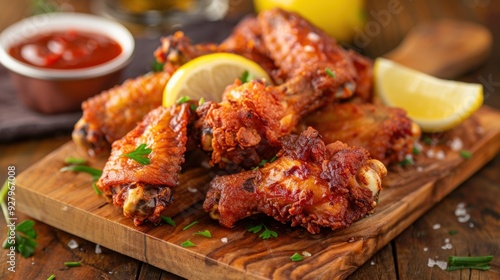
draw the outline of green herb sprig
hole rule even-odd
[[[64,265],[67,267],[77,267],[81,266],[81,262],[77,261],[79,262],[64,262]]]
[[[294,253],[290,258],[291,260],[295,262],[302,261],[303,259],[301,255],[297,253]]]
[[[325,71],[327,75],[333,78],[335,78],[335,74],[330,68],[326,68]]]
[[[147,148],[147,145],[143,143],[138,146],[135,150],[129,153],[121,155],[122,156],[130,158],[143,165],[147,165],[150,164],[149,154],[152,152],[152,148]]]
[[[34,228],[35,222],[31,220],[25,220],[17,224],[13,230],[10,226],[7,233],[7,236],[2,245],[3,249],[9,249],[13,246],[15,251],[19,252],[24,258],[30,257],[34,253],[35,249],[38,244],[36,240],[37,236],[36,232]],[[0,191],[0,206],[2,210],[5,220],[9,224],[10,217],[9,213],[9,209],[6,204],[5,200],[9,190],[9,181],[6,181]],[[13,238],[8,238],[11,236],[16,236]]]
[[[175,226],[176,225],[175,221],[171,218],[166,216],[161,216],[161,218],[160,216],[161,220],[168,224],[172,226]]]
[[[475,257],[467,256],[449,256],[447,270],[450,271],[462,269],[467,269],[488,270],[491,268],[490,263],[493,259],[493,255],[489,255],[485,256],[479,256]]]
[[[195,245],[192,241],[188,240],[187,240],[181,243],[182,248],[183,247],[194,247]]]
[[[97,181],[101,176],[103,171],[98,169],[93,168],[85,165],[69,165],[71,166],[66,166],[60,169],[60,172],[72,171],[73,172],[81,172],[86,173],[92,176],[93,180],[93,181]]]
[[[246,70],[240,75],[239,80],[244,84],[250,82],[250,81],[255,78],[254,77],[248,70]]]
[[[264,227],[264,231],[258,236],[261,237],[263,239],[268,239],[272,237],[275,238],[279,237],[278,236],[277,232],[270,230],[262,223],[261,223],[257,225],[249,228],[248,231],[253,233],[257,233],[260,232]]]
[[[199,231],[193,234],[197,235],[201,235],[208,238],[211,238],[212,236],[209,230],[205,230],[203,231]]]
[[[190,228],[196,224],[198,224],[198,221],[194,221],[192,222],[183,228],[182,230],[186,230]]]

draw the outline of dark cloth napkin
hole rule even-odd
[[[0,142],[8,142],[20,139],[63,132],[70,132],[76,122],[81,116],[81,112],[70,113],[54,115],[44,115],[33,111],[25,107],[18,98],[14,87],[9,78],[6,68],[0,65]],[[183,31],[192,39],[193,43],[214,42],[219,42],[226,38],[231,32],[238,19],[213,22],[202,22],[192,23],[176,29]],[[139,76],[150,71],[154,60],[153,54],[159,45],[161,36],[155,36],[151,38],[140,38],[136,39],[136,45],[133,59],[124,72],[122,80]],[[170,34],[162,34],[163,37]]]

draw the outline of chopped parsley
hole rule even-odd
[[[187,240],[181,243],[182,248],[183,247],[194,247],[195,245],[194,243],[189,240]]]
[[[153,62],[151,67],[153,72],[159,72],[163,71],[164,67],[164,64],[163,64],[159,62],[155,59]]]
[[[176,104],[182,104],[187,102],[190,101],[190,97],[188,96],[183,96],[179,98],[176,102]]]
[[[64,265],[67,267],[77,267],[81,266],[81,262],[64,262]]]
[[[450,230],[449,233],[451,235],[455,235],[459,232],[456,230]]]
[[[297,253],[294,253],[290,258],[291,260],[295,262],[302,261],[303,259],[301,255]]]
[[[186,230],[192,227],[193,226],[199,222],[197,221],[193,221],[193,222],[184,227],[182,230]]]
[[[200,235],[201,235],[208,238],[211,238],[212,236],[209,230],[205,230],[203,231],[199,231],[193,234]]]
[[[412,153],[415,155],[419,155],[421,151],[417,148],[415,147],[412,148]]]
[[[327,68],[326,67],[325,71],[327,75],[333,78],[335,78],[335,71],[334,73],[331,69]]]
[[[472,157],[472,153],[469,151],[465,150],[461,150],[460,152],[460,156],[465,159],[470,159]]]
[[[87,162],[86,159],[80,158],[71,157],[67,157],[66,159],[65,157],[65,163],[69,165],[86,165]]]
[[[173,222],[173,219],[169,217],[165,216],[161,215],[163,216],[160,216],[161,220],[168,224],[172,226],[175,226],[176,224],[174,220]]]
[[[249,228],[248,231],[253,233],[257,233],[260,232],[264,227],[264,231],[258,236],[261,237],[263,239],[268,239],[272,237],[274,238],[278,237],[278,236],[277,232],[270,230],[262,223],[261,223],[257,225]]]
[[[246,70],[240,75],[239,79],[243,84],[249,82],[253,79],[254,79],[254,76],[247,70]]]
[[[148,156],[152,151],[152,149],[151,148],[147,148],[146,144],[140,144],[135,150],[129,153],[121,155],[122,156],[130,158],[143,165],[145,165],[150,164],[150,160]]]

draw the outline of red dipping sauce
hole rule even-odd
[[[118,43],[106,36],[100,34],[74,30],[67,31],[57,31],[36,35],[13,46],[9,50],[10,55],[21,62],[40,67],[54,69],[75,69],[91,67],[102,64],[115,58],[122,52],[122,48]]]

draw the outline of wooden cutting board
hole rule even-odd
[[[324,279],[345,278],[429,209],[498,153],[500,149],[500,112],[484,106],[471,117],[455,129],[444,134],[433,135],[438,145],[424,145],[424,150],[416,158],[416,164],[408,167],[391,166],[389,175],[385,178],[379,206],[374,214],[356,222],[348,229],[333,232],[325,228],[321,234],[311,235],[306,230],[283,225],[269,218],[260,216],[241,221],[232,229],[223,228],[215,221],[211,220],[201,207],[208,182],[217,174],[201,166],[182,173],[180,186],[175,190],[175,203],[163,214],[173,218],[177,226],[164,225],[135,227],[131,220],[124,218],[118,208],[108,204],[94,192],[90,176],[82,173],[60,172],[66,157],[86,157],[92,167],[103,168],[106,159],[87,158],[71,141],[18,175],[16,193],[19,210],[40,221],[121,253],[190,279]],[[438,44],[440,38],[450,33],[446,28],[430,34],[427,28],[414,36],[427,36],[434,34],[434,39],[408,40],[388,56],[402,63],[417,68],[430,65],[424,61],[425,56],[415,60],[408,49],[426,50],[430,47],[416,47],[415,44],[430,42],[445,54],[428,56],[428,60],[449,59],[450,40],[444,45]],[[247,231],[247,227],[262,222],[278,233],[278,238],[263,240],[256,234]],[[448,144],[455,139],[461,139],[465,149],[474,153],[471,159],[460,158],[459,152],[450,150]],[[458,72],[444,71],[455,67],[433,67],[422,70],[435,75],[449,78]],[[468,62],[469,67],[478,63],[478,55],[466,56],[463,48],[460,57]],[[308,252],[310,256],[299,262],[291,262],[290,255]],[[212,233],[212,239],[193,234],[206,229]],[[430,158],[426,155],[444,151],[445,159]],[[185,248],[179,245],[186,240],[190,240],[197,246]],[[473,31],[471,34],[483,34],[483,44],[488,47],[488,34]],[[199,222],[187,230],[182,228],[195,221]],[[479,46],[468,48],[475,53]],[[467,42],[481,42],[479,38]]]
[[[500,112],[484,106],[458,128],[437,137],[445,144],[434,146],[424,145],[424,150],[417,156],[415,165],[408,167],[392,167],[384,185],[376,213],[353,224],[350,228],[333,232],[325,228],[321,234],[311,235],[301,228],[292,228],[264,217],[240,221],[234,229],[225,229],[209,218],[201,208],[204,191],[208,182],[215,174],[202,166],[182,173],[180,187],[176,190],[175,202],[165,214],[173,218],[177,226],[164,225],[135,227],[131,220],[124,218],[118,208],[108,204],[93,191],[91,177],[86,174],[59,171],[66,157],[87,157],[70,142],[55,151],[22,173],[18,176],[16,193],[19,210],[38,220],[116,251],[190,279],[206,279],[208,274],[213,279],[322,279],[345,278],[391,240],[493,157],[500,149]],[[262,222],[279,234],[278,238],[263,240],[258,235],[247,231],[247,227]],[[459,152],[452,151],[446,144],[456,138],[462,139],[465,148],[473,153],[472,158],[466,160],[460,157]],[[441,160],[427,157],[428,150],[442,150],[446,157]],[[296,253],[308,252],[312,255],[299,262],[292,262],[289,257]],[[91,166],[101,168],[106,160],[88,158]],[[207,229],[213,234],[211,239],[193,233]],[[191,240],[197,246],[185,248],[179,245],[186,240]],[[199,222],[187,230],[182,229],[193,221]],[[222,242],[221,238],[227,238],[227,243]]]

